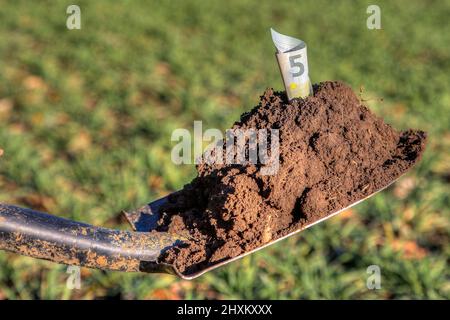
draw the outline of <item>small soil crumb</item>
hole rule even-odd
[[[398,132],[373,114],[360,101],[349,86],[339,82],[325,82],[314,86],[314,96],[287,102],[284,94],[268,89],[261,98],[259,105],[249,112],[242,115],[240,121],[233,124],[233,129],[279,129],[279,169],[275,175],[261,175],[262,164],[230,165],[209,165],[205,163],[197,166],[198,176],[180,191],[171,195],[167,204],[160,209],[159,231],[188,232],[193,239],[183,246],[171,248],[160,257],[160,261],[175,265],[180,272],[187,275],[254,249],[348,206],[390,183],[410,168],[419,160],[424,149],[426,138],[425,132],[416,130]]]

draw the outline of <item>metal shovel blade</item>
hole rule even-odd
[[[356,205],[388,187],[400,178],[400,176],[388,184],[369,195],[361,199],[356,201],[344,208],[328,214],[322,218],[304,226],[290,233],[269,242],[257,248],[234,257],[209,266],[197,272],[188,274],[180,273],[176,266],[164,264],[164,271],[169,272],[178,276],[183,279],[190,280],[198,277],[209,271],[239,259],[278,242],[284,239],[300,232],[310,227],[326,220]],[[147,232],[156,229],[159,218],[159,208],[168,201],[168,196],[166,196],[150,203],[136,210],[129,212],[124,212],[125,216],[135,231],[142,232]]]

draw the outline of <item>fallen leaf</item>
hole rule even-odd
[[[89,133],[85,131],[81,131],[81,132],[71,139],[70,143],[69,144],[69,151],[73,153],[77,153],[82,152],[86,150],[91,146],[91,141],[92,143],[91,137]]]
[[[161,176],[151,175],[149,175],[147,181],[149,187],[154,190],[159,190],[163,183],[163,180]]]
[[[409,260],[414,260],[423,259],[427,254],[427,250],[419,246],[415,241],[411,240],[407,240],[395,239],[391,244],[392,248],[397,252],[401,253],[403,258]]]
[[[0,99],[0,119],[6,120],[5,119],[9,118],[11,111],[13,108],[13,102],[11,99],[5,98],[4,99]]]
[[[30,207],[36,210],[41,211],[52,211],[56,204],[53,198],[45,196],[36,193],[32,193],[30,194],[26,194],[28,195],[21,197],[19,197],[15,200],[19,203],[23,204],[28,207]]]
[[[411,192],[416,186],[416,180],[414,177],[410,176],[409,177],[405,177],[399,180],[395,185],[393,192],[395,197],[399,199],[405,199]]]
[[[148,299],[167,300],[180,300],[181,298],[181,296],[176,292],[172,289],[164,289],[160,288],[155,290],[147,297]]]
[[[171,75],[170,65],[166,63],[162,62],[160,62],[156,64],[154,68],[154,72],[159,76],[168,76],[170,73]]]
[[[42,78],[38,77],[39,76],[29,75],[31,76],[27,76],[23,81],[23,85],[29,90],[43,90],[47,88],[47,86]]]
[[[354,211],[352,209],[349,209],[345,210],[337,215],[338,218],[343,220],[347,220],[353,217],[354,215]]]

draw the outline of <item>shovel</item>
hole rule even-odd
[[[326,216],[282,237],[269,242],[255,249],[240,255],[207,267],[194,273],[186,274],[180,273],[174,265],[159,262],[158,257],[171,247],[180,245],[187,239],[180,235],[154,231],[159,217],[159,208],[168,201],[168,196],[159,199],[131,212],[123,212],[134,231],[117,230],[99,227],[62,218],[33,210],[5,204],[0,204],[0,249],[17,253],[23,255],[69,265],[76,265],[105,270],[112,270],[130,272],[169,273],[188,280],[193,279],[207,272],[250,254],[319,223],[363,201],[392,184],[397,178],[384,187],[338,211],[331,212]]]

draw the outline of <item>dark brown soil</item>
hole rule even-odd
[[[341,82],[324,82],[314,87],[314,96],[287,102],[284,93],[277,93],[270,89],[264,93],[258,106],[241,116],[241,120],[234,124],[233,128],[274,128],[280,131],[280,165],[277,175],[261,175],[261,165],[197,165],[198,177],[180,191],[170,196],[168,204],[160,212],[159,230],[180,233],[189,233],[193,240],[182,247],[170,249],[161,257],[161,261],[173,264],[184,274],[189,274],[249,251],[346,207],[390,183],[410,168],[419,160],[424,149],[426,133],[418,130],[397,131],[370,112],[360,101],[351,88]]]

